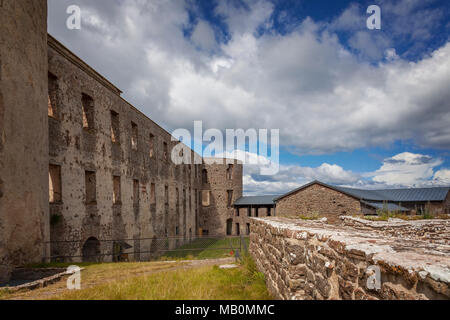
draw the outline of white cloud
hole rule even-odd
[[[411,187],[427,185],[438,181],[432,181],[433,177],[436,177],[433,170],[444,162],[440,159],[435,159],[429,156],[420,154],[415,154],[406,152],[384,160],[381,168],[374,173],[372,180],[379,183],[383,183],[389,185],[398,185]]]
[[[445,185],[450,185],[450,170],[448,169],[444,169],[437,171],[434,175],[433,180],[440,184]]]
[[[422,146],[442,148],[450,148],[450,110],[447,105],[450,98],[450,43],[413,64],[398,57],[377,65],[367,63],[342,46],[332,27],[325,27],[309,19],[283,36],[272,32],[256,35],[257,28],[270,28],[273,5],[267,1],[246,1],[245,6],[237,7],[230,2],[220,2],[217,12],[224,18],[232,35],[228,42],[215,45],[211,27],[201,19],[192,27],[186,8],[187,4],[180,1],[149,1],[133,0],[126,1],[50,0],[49,5],[49,31],[124,91],[124,97],[168,130],[181,127],[190,128],[194,120],[203,120],[205,127],[226,128],[280,128],[282,146],[289,146],[297,153],[327,153],[350,150],[361,147],[384,146],[398,140],[411,140]],[[65,8],[69,3],[81,5],[84,24],[82,30],[75,32],[65,29]],[[353,43],[359,47],[368,41],[363,34]],[[194,32],[191,38],[185,36],[182,28],[192,28]],[[373,55],[385,55],[384,49]],[[391,11],[401,10],[394,6]]]
[[[380,168],[374,172],[364,172],[358,173],[347,170],[336,164],[324,163],[317,167],[307,167],[299,165],[280,165],[278,173],[272,176],[261,176],[259,167],[271,165],[271,161],[267,158],[247,151],[238,150],[216,155],[220,158],[224,157],[237,159],[246,163],[260,163],[256,165],[245,165],[243,178],[245,195],[263,195],[282,194],[315,180],[330,184],[365,189],[404,188],[413,187],[450,186],[450,170],[446,169],[435,171],[442,163],[442,159],[437,159],[430,156],[405,152],[384,160]]]
[[[320,166],[315,168],[296,165],[283,165],[279,166],[268,158],[251,152],[239,150],[222,153],[215,156],[219,158],[227,157],[226,158],[239,160],[245,164],[244,167],[243,180],[245,193],[249,195],[282,194],[314,180],[318,180],[326,183],[344,185],[351,185],[357,183],[361,183],[361,176],[350,171],[344,170],[340,165],[324,163]],[[261,167],[268,167],[279,168],[279,172],[274,175],[270,176],[261,175]]]

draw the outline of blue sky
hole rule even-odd
[[[189,0],[179,1],[97,0],[49,0],[49,32],[124,91],[124,97],[169,131],[179,128],[192,129],[193,120],[202,120],[205,128],[232,129],[280,129],[280,173],[272,176],[262,176],[257,169],[250,166],[245,168],[244,187],[247,194],[281,193],[314,179],[336,184],[372,188],[450,185],[450,42],[450,2],[443,0],[348,1],[302,0],[298,1],[242,0],[216,1]],[[82,30],[69,30],[65,27],[66,9],[69,4],[79,5],[82,11]],[[381,8],[381,30],[367,30],[367,6],[376,4]]]

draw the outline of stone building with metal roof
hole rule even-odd
[[[327,217],[332,222],[338,222],[341,215],[361,214],[370,215],[376,214],[380,210],[396,211],[408,214],[422,214],[427,213],[435,215],[446,214],[450,214],[450,187],[411,188],[407,189],[391,189],[371,190],[359,189],[329,185],[319,181],[313,181],[274,199],[277,215],[282,216],[303,216],[318,215]]]

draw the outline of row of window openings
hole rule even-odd
[[[82,93],[82,121],[84,129],[95,129],[95,123],[94,100],[89,95]],[[57,113],[57,94],[58,90],[57,77],[49,73],[48,78],[48,116],[54,118],[58,118]],[[111,111],[111,141],[114,143],[120,143],[120,124],[119,115],[116,111]],[[138,146],[138,125],[131,121],[131,145],[133,150],[137,150]],[[149,146],[150,148],[149,153],[150,157],[154,157],[154,145],[155,135],[150,134]],[[168,145],[165,141],[163,144],[163,151],[164,159],[168,159]]]
[[[95,116],[94,109],[94,101],[89,95],[82,93],[82,106],[83,128],[86,129],[94,129],[94,120]],[[57,78],[53,75],[49,73],[48,82],[48,86],[49,90],[48,95],[48,115],[51,117],[57,118],[56,105],[58,84],[57,86]],[[114,143],[120,143],[120,122],[119,115],[116,111],[111,111],[111,141]],[[131,121],[131,146],[133,150],[138,150],[138,125]],[[149,140],[149,154],[150,158],[154,158],[155,136],[150,133]],[[232,180],[233,176],[233,164],[228,164],[226,175],[228,180]],[[168,158],[168,142],[163,142],[163,156],[166,161]],[[209,182],[207,170],[203,170],[202,180],[204,184],[208,184]],[[195,176],[197,177],[198,173],[196,165],[195,170]],[[180,151],[180,156],[183,156],[183,150]]]
[[[57,165],[49,165],[49,203],[60,203],[62,200],[61,167]],[[86,204],[96,204],[96,173],[93,171],[85,171],[85,188]],[[121,204],[121,176],[113,176],[113,204]],[[133,180],[133,199],[136,205],[139,201],[139,180]],[[150,204],[156,204],[156,185],[152,182],[150,185]],[[165,204],[169,205],[169,187],[165,185],[164,198]],[[209,206],[209,191],[203,191],[203,196],[204,198],[203,203],[207,203]],[[180,189],[176,188],[176,203],[178,207],[180,205],[179,190]],[[192,210],[192,202],[191,191],[189,191],[189,206]],[[183,202],[188,201],[185,188],[183,191]],[[196,189],[195,192],[196,198],[198,198],[198,192]]]
[[[254,217],[259,217],[259,208],[254,208]],[[249,206],[247,209],[247,216],[250,217],[252,216],[251,209]],[[239,208],[236,208],[235,210],[235,214],[238,218],[240,215],[240,213]],[[271,208],[267,208],[267,216],[271,217]]]
[[[231,164],[229,164],[227,168],[226,174],[227,180],[232,180],[233,176],[233,172],[234,166]],[[210,183],[207,169],[203,169],[202,174],[202,183],[204,184],[208,184]]]
[[[228,219],[230,220],[227,220],[227,224],[226,228],[227,228],[226,232],[228,236],[234,235],[233,234],[233,223],[232,219]],[[239,236],[241,233],[240,225],[239,223],[235,223],[235,235]],[[246,234],[249,235],[250,233],[250,223],[246,223]]]

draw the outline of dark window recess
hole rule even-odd
[[[57,81],[58,81],[57,77],[50,73],[48,75],[48,116],[55,118],[58,118],[57,115],[58,110],[57,105],[57,101],[58,85]]]
[[[165,186],[165,194],[164,192],[165,198],[165,204],[168,205],[169,203],[169,187],[167,186]]]
[[[49,203],[58,203],[62,201],[61,180],[61,167],[57,165],[49,165]]]
[[[155,204],[156,202],[156,185],[153,183],[151,183],[150,190],[150,202],[151,204]]]
[[[111,111],[111,141],[114,143],[120,143],[120,122],[119,115],[117,112],[113,111]]]
[[[91,97],[86,94],[82,94],[82,114],[83,128],[88,129],[93,129],[95,128],[94,117],[95,119],[94,101]]]
[[[96,202],[96,173],[92,171],[85,171],[85,190],[86,204],[95,204]]]
[[[133,150],[137,150],[138,148],[138,126],[133,121],[131,124],[131,146]]]
[[[227,178],[228,180],[232,180],[233,174],[233,166],[231,163],[229,166],[228,164],[227,173]]]
[[[226,228],[226,232],[227,236],[228,236],[232,235],[232,231],[233,221],[232,219],[228,219],[227,221]]]
[[[113,204],[120,204],[121,202],[121,178],[118,176],[114,176],[113,179]]]
[[[138,204],[139,202],[139,181],[135,179],[134,181],[133,179],[133,202],[134,204]]]
[[[152,134],[150,134],[149,143],[149,154],[150,158],[153,158],[154,154],[154,144],[155,136]]]
[[[164,160],[168,160],[168,145],[165,141],[163,144],[163,154]]]
[[[202,174],[202,183],[204,184],[208,184],[208,171],[205,169],[203,169]]]
[[[230,208],[232,206],[233,194],[233,190],[227,190],[227,195],[228,197],[227,202],[227,206]]]

